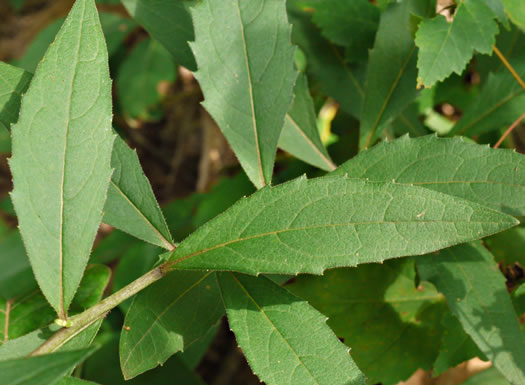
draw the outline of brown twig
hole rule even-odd
[[[524,90],[525,88],[525,83],[521,78],[514,68],[509,62],[499,49],[494,45],[493,48],[494,51],[498,57],[502,62],[508,70],[520,85]]]
[[[498,141],[494,146],[494,148],[498,148],[503,142],[506,138],[521,122],[521,121],[525,119],[525,114],[523,114],[509,127]]]

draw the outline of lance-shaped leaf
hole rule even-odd
[[[59,33],[39,65],[27,93],[22,101],[20,119],[13,129],[13,155],[10,164],[13,175],[14,189],[12,197],[18,216],[22,236],[37,280],[46,298],[62,318],[67,317],[67,310],[82,277],[101,218],[111,173],[110,161],[114,136],[111,131],[111,84],[104,38],[93,0],[79,0],[75,4]]]
[[[346,174],[354,178],[367,178],[372,181],[394,181],[398,183],[418,185],[477,202],[513,215],[525,215],[525,156],[510,150],[494,149],[484,146],[466,142],[461,138],[440,138],[431,135],[411,140],[408,136],[390,142],[383,142],[357,156],[339,167],[334,174]]]
[[[209,0],[199,3],[192,8],[192,14],[195,27],[195,42],[191,43],[198,65],[198,71],[195,75],[203,91],[205,99],[203,104],[213,117],[228,140],[249,178],[258,188],[271,183],[276,150],[284,119],[292,100],[292,93],[297,74],[294,68],[294,49],[290,41],[291,28],[288,22],[284,0],[255,0],[247,2],[239,0]]]
[[[506,287],[504,278],[493,259],[492,255],[479,243],[459,245],[418,259],[418,267],[422,278],[435,284],[438,290],[444,294],[452,312],[458,318],[464,329],[472,338],[479,348],[501,373],[512,383],[516,385],[525,383],[525,343],[522,337],[516,314]]]
[[[510,19],[517,25],[521,28],[525,30],[525,4],[520,0],[502,0],[503,5],[506,12]]]
[[[355,0],[351,1],[341,0],[306,0],[300,2],[304,6],[314,10],[312,20],[321,30],[324,37],[341,46],[346,47],[351,51],[354,58],[361,55],[366,57],[369,49],[373,44],[379,21],[379,8],[374,5],[367,0]]]
[[[187,41],[194,41],[194,34],[191,16],[188,8],[196,1],[191,1],[139,0],[121,0],[129,14],[149,32],[151,36],[162,44],[172,55],[176,63],[184,66],[191,70],[196,70],[196,63]]]
[[[130,149],[119,136],[114,143],[111,164],[114,169],[108,193],[107,201],[105,207],[104,222],[130,234],[138,238],[169,250],[174,248],[172,238],[162,212],[155,197],[150,184],[142,169],[136,151]]]
[[[392,4],[382,14],[374,46],[370,53],[367,77],[367,85],[363,108],[361,116],[360,137],[361,147],[370,147],[381,134],[383,125],[401,113],[412,101],[417,95],[417,78],[416,55],[417,51],[412,35],[410,18],[413,13],[423,17],[435,10],[435,1],[429,0],[408,0],[401,3]]]
[[[490,131],[499,129],[504,126],[509,125],[521,116],[525,110],[525,91],[507,69],[504,69],[496,73],[490,73],[481,93],[476,99],[464,112],[463,116],[452,129],[451,134],[455,133],[470,136],[479,135]],[[525,62],[521,60],[515,62],[514,68],[521,77],[525,76]]]
[[[0,62],[0,127],[8,129],[17,121],[19,113],[21,95],[27,90],[31,79],[31,75],[22,69]]]
[[[0,373],[2,373],[2,385],[54,385],[70,372],[77,364],[81,362],[93,353],[96,349],[90,348],[79,350],[54,353],[32,357],[28,357],[12,360],[0,361]]]
[[[123,374],[126,379],[132,378],[163,363],[172,355],[187,348],[206,333],[222,317],[224,310],[221,303],[215,272],[184,272],[176,271],[139,293],[134,300],[126,316],[120,342],[120,362]]]
[[[306,75],[300,74],[297,80],[294,91],[294,100],[290,109],[286,117],[279,141],[279,147],[306,162],[327,171],[333,170],[336,168],[322,142],[318,131],[313,101],[310,95]]]
[[[311,21],[309,16],[297,9],[290,8],[289,17],[292,24],[293,42],[299,46],[307,58],[307,71],[318,81],[323,92],[337,100],[345,111],[357,118],[360,116],[364,95],[363,83],[365,70],[365,66],[361,63],[349,64],[345,62],[344,53],[321,36],[320,32]]]
[[[435,83],[444,79],[454,72],[460,75],[476,51],[483,54],[490,54],[495,43],[495,36],[498,32],[494,11],[487,5],[486,0],[458,0],[457,6],[453,21],[449,23],[443,15],[439,15],[430,20],[426,20],[421,23],[416,35],[416,43],[420,50],[418,56],[419,82],[430,88]]]
[[[407,379],[419,368],[430,369],[436,357],[441,331],[440,319],[444,307],[443,298],[429,283],[422,283],[420,287],[415,286],[415,264],[413,260],[405,258],[378,264],[368,264],[354,268],[329,270],[322,276],[300,275],[295,282],[287,287],[295,294],[305,299],[320,312],[329,318],[327,322],[337,336],[351,348],[352,357],[367,377],[370,384],[380,383],[384,385],[392,385]]]
[[[365,378],[348,353],[348,349],[341,343],[326,324],[326,318],[307,303],[263,276],[256,278],[240,274],[222,273],[218,277],[230,327],[234,331],[237,341],[255,374],[268,385],[291,385],[295,384],[314,385],[357,385],[366,383]]]
[[[379,262],[391,258],[424,253],[428,250],[435,250],[482,237],[513,226],[519,222],[511,217],[475,203],[419,187],[390,183],[374,183],[361,180],[352,180],[344,177],[326,177],[308,180],[304,177],[275,187],[266,188],[239,202],[220,216],[204,225],[181,243],[169,258],[175,268],[231,270],[252,274],[269,273],[296,274],[300,272],[320,274],[327,268],[357,265],[361,263]]]

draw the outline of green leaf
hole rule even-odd
[[[151,39],[147,39],[140,42],[133,50],[123,61],[118,73],[117,81],[117,85],[119,92],[119,99],[124,113],[135,119],[148,120],[156,120],[161,117],[163,112],[158,105],[165,96],[164,85],[172,83],[175,79],[175,66],[170,55],[162,45],[156,41]]]
[[[81,280],[102,215],[102,211],[111,174],[110,160],[114,136],[111,131],[111,84],[104,39],[94,0],[79,0],[75,4],[53,44],[40,63],[27,93],[22,100],[20,120],[13,127],[13,156],[10,162],[14,185],[12,197],[18,216],[22,236],[37,280],[44,294],[61,318],[66,318],[69,305]]]
[[[488,248],[495,257],[496,262],[500,262],[505,266],[513,265],[518,262],[521,266],[525,266],[525,227],[516,227],[490,237],[484,240]]]
[[[65,377],[56,384],[59,385],[97,385],[96,383],[82,380],[78,378],[72,377]]]
[[[486,370],[470,378],[470,379],[463,383],[463,385],[511,385],[495,368],[490,368]]]
[[[116,13],[110,12],[99,12],[100,20],[106,39],[108,52],[108,56],[111,57],[123,46],[123,42],[126,37],[137,25],[135,21],[126,17],[124,17]]]
[[[374,46],[370,53],[367,80],[367,86],[361,118],[360,137],[361,147],[370,147],[381,134],[383,125],[400,114],[414,99],[417,95],[417,88],[416,47],[413,38],[409,21],[412,14],[425,15],[430,13],[429,9],[435,10],[435,1],[408,0],[401,3],[392,4],[382,14]]]
[[[293,26],[292,30],[293,42],[299,46],[307,58],[307,70],[320,84],[321,89],[340,103],[341,108],[356,118],[360,116],[364,95],[363,85],[365,72],[365,65],[361,63],[349,64],[345,62],[343,52],[322,37],[319,31],[311,21],[309,16],[293,8],[289,13],[290,22]]]
[[[48,325],[56,318],[54,311],[49,305],[39,289],[34,289],[15,297],[0,298],[0,340],[0,344],[6,342],[11,339],[15,339],[28,333]],[[71,308],[72,313],[79,312],[98,303],[109,280],[110,274],[110,269],[102,265],[90,265],[86,270],[81,283],[72,303]]]
[[[31,79],[31,75],[22,69],[0,62],[0,126],[7,130],[18,120],[21,96],[27,89]]]
[[[488,79],[479,96],[464,112],[464,114],[451,131],[451,134],[458,134],[472,136],[479,135],[492,130],[496,130],[512,123],[522,115],[525,107],[525,90],[517,83],[515,78],[509,73],[506,68],[496,73],[489,73]],[[525,56],[521,55],[519,60],[513,61],[515,70],[521,77],[525,76],[525,62],[521,59],[525,59]]]
[[[305,299],[320,312],[328,317],[328,324],[339,338],[350,347],[353,359],[367,377],[370,384],[381,383],[385,385],[396,384],[408,378],[419,368],[430,369],[436,357],[441,333],[440,320],[443,307],[442,301],[443,297],[428,283],[423,283],[417,288],[415,282],[415,262],[410,259],[402,259],[379,264],[370,264],[348,269],[335,269],[327,271],[322,277],[300,275],[293,284],[287,286],[293,293]]]
[[[431,133],[422,123],[419,118],[419,112],[417,103],[412,103],[394,120],[389,124],[386,128],[392,137],[399,137],[408,133],[413,137],[423,136]]]
[[[0,241],[0,266],[3,266],[0,270],[0,297],[7,298],[13,298],[17,296],[31,291],[38,286],[33,275],[29,261],[23,245],[22,239],[18,231],[14,231],[9,235]]]
[[[276,150],[284,119],[292,100],[293,87],[297,76],[294,66],[294,49],[290,41],[291,28],[287,19],[284,0],[253,0],[249,2],[213,0],[198,3],[192,9],[196,40],[191,45],[197,61],[199,70],[195,74],[206,98],[203,104],[215,120],[228,140],[249,178],[258,188],[271,183]],[[261,36],[265,37],[261,46]]]
[[[380,10],[367,0],[355,0],[351,1],[341,0],[306,0],[301,2],[303,6],[313,9],[313,15],[312,20],[321,30],[324,37],[341,46],[346,47],[352,52],[353,57],[364,56],[368,56],[368,49],[372,47],[378,26]]]
[[[517,25],[521,28],[525,30],[525,4],[520,0],[502,0],[505,10],[510,19]]]
[[[416,35],[416,44],[419,48],[418,62],[419,74],[418,81],[427,87],[431,87],[437,82],[443,80],[453,72],[461,74],[473,55],[475,51],[484,54],[491,54],[498,28],[494,13],[484,0],[458,0],[453,22],[448,22],[444,16],[439,15],[430,20],[425,20],[421,23]]]
[[[206,224],[187,238],[171,255],[167,255],[177,269],[201,269],[232,270],[249,274],[270,273],[284,274],[311,273],[320,274],[327,268],[357,265],[361,263],[380,262],[386,259],[424,253],[486,236],[513,226],[518,222],[514,218],[473,203],[451,196],[414,186],[389,183],[373,183],[362,180],[352,180],[345,177],[325,177],[309,180],[302,178],[274,187],[268,187],[239,202],[220,216]]]
[[[111,165],[114,169],[108,193],[107,201],[105,207],[104,222],[145,241],[169,250],[174,249],[173,240],[161,210],[158,204],[150,184],[142,169],[136,151],[130,149],[121,138],[117,137],[113,149]]]
[[[480,349],[494,365],[511,383],[518,384],[525,383],[525,346],[513,306],[505,284],[505,280],[494,261],[492,255],[482,246],[478,243],[460,245],[418,259],[418,268],[422,278],[434,283],[438,290],[444,294],[452,312],[459,320],[463,327]]]
[[[444,328],[439,354],[433,368],[433,376],[439,376],[447,370],[475,357],[484,357],[480,350],[472,340],[468,334],[466,334],[460,322],[450,313],[446,313],[442,321]]]
[[[95,348],[84,349],[66,352],[60,352],[37,356],[4,361],[0,361],[0,373],[2,373],[2,385],[54,385],[70,372],[76,365],[84,360],[96,350]]]
[[[285,118],[284,124],[278,144],[280,148],[300,159],[323,170],[330,171],[336,168],[322,142],[318,131],[313,101],[310,95],[306,75],[300,74],[297,80],[294,91],[294,100],[290,109]]]
[[[193,55],[187,42],[194,40],[194,34],[191,16],[188,8],[196,1],[184,1],[146,0],[122,0],[122,3],[131,16],[149,32],[152,37],[158,41],[169,51],[176,63],[180,64],[193,71],[197,68]]]
[[[326,318],[304,301],[262,276],[257,278],[239,274],[221,273],[218,277],[230,327],[234,331],[238,343],[255,374],[268,385],[316,384],[321,385],[365,384],[365,378],[348,353],[348,349],[341,343],[326,324]]]
[[[473,201],[495,209],[501,210],[512,215],[525,215],[525,157],[510,150],[494,149],[484,146],[466,142],[461,138],[440,138],[431,135],[411,140],[408,136],[390,142],[382,142],[370,150],[361,153],[356,157],[340,166],[334,173],[339,175],[347,174],[352,178],[367,178],[372,181],[395,181],[395,183],[416,185]]]
[[[176,271],[144,290],[136,296],[126,316],[120,342],[120,361],[123,374],[126,379],[132,378],[163,363],[172,355],[187,348],[204,335],[224,315],[215,273],[193,272],[184,272]]]

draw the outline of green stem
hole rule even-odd
[[[164,264],[155,268],[134,281],[120,290],[111,295],[92,307],[79,314],[69,318],[70,323],[70,327],[62,328],[31,353],[30,356],[34,356],[54,352],[74,337],[98,320],[104,317],[108,312],[121,303],[163,277],[167,271],[167,265]]]

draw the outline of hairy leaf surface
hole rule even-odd
[[[130,149],[121,138],[117,137],[113,150],[111,164],[114,169],[108,193],[108,197],[105,207],[104,222],[109,224],[138,238],[169,250],[173,250],[173,241],[162,212],[158,204],[149,182],[142,169],[136,151]]]
[[[79,350],[54,353],[32,357],[28,357],[12,360],[0,361],[0,373],[2,373],[2,385],[54,385],[70,372],[76,365],[84,360],[97,349],[92,348]]]
[[[156,0],[121,0],[129,14],[149,32],[151,36],[162,44],[172,55],[176,63],[184,66],[190,70],[196,70],[196,66],[195,59],[187,42],[194,40],[194,34],[191,16],[188,8],[196,2],[186,0],[182,1],[178,0],[174,1]]]
[[[327,171],[330,171],[336,168],[320,138],[317,126],[316,116],[312,99],[310,95],[306,75],[300,74],[297,80],[294,91],[294,100],[287,115],[286,115],[283,128],[278,143],[280,148],[290,153],[299,159]]]
[[[300,272],[320,274],[327,268],[357,265],[361,263],[378,262],[391,258],[424,253],[482,237],[514,226],[517,222],[514,218],[462,199],[414,186],[389,183],[375,183],[343,177],[325,177],[309,180],[302,178],[274,187],[268,187],[239,202],[223,214],[203,226],[184,241],[179,246],[169,257],[177,269],[203,269],[232,270],[250,274],[269,273],[295,274]]]
[[[101,218],[111,173],[110,161],[114,135],[111,131],[111,84],[104,38],[93,0],[79,0],[75,4],[58,35],[55,43],[51,45],[39,67],[22,102],[20,119],[13,129],[13,157],[10,162],[14,184],[12,197],[20,224],[20,230],[37,280],[46,298],[62,318],[66,318],[67,311],[82,277]]]
[[[365,378],[348,353],[348,349],[341,343],[326,324],[326,318],[304,301],[262,276],[257,278],[239,274],[221,273],[218,277],[230,327],[234,331],[237,341],[255,374],[268,385],[287,385],[302,384],[329,385],[366,384]]]
[[[290,40],[291,28],[288,22],[284,0],[253,0],[248,2],[240,1],[207,0],[199,3],[192,8],[192,14],[195,27],[195,42],[191,43],[199,68],[195,75],[203,91],[205,99],[203,104],[213,117],[228,140],[245,171],[254,184],[259,188],[271,182],[276,150],[284,119],[292,100],[293,87],[297,76],[294,66],[294,49]]]
[[[525,343],[522,337],[516,314],[506,287],[504,278],[494,261],[492,255],[479,243],[473,243],[456,246],[418,259],[418,266],[422,279],[428,280],[435,284],[438,290],[444,294],[453,313],[459,320],[463,327],[480,349],[501,373],[514,385],[525,383]]]
[[[121,335],[120,346],[120,362],[123,374],[126,379],[132,378],[163,363],[172,355],[187,348],[206,333],[224,315],[215,273],[191,272],[184,272],[176,271],[169,275],[138,294],[127,313]]]
[[[328,318],[328,324],[339,338],[350,347],[353,359],[366,376],[371,384],[393,385],[407,379],[419,368],[431,369],[436,357],[441,330],[440,320],[443,307],[443,297],[430,284],[424,283],[416,289],[415,278],[415,262],[410,259],[401,259],[380,264],[363,265],[356,268],[338,269],[329,270],[322,276],[300,275],[293,284],[287,286],[293,293],[303,298]]]
[[[512,215],[525,215],[525,156],[510,150],[494,149],[484,146],[466,142],[462,138],[444,139],[432,135],[413,139],[407,136],[391,142],[382,142],[370,150],[362,153],[339,167],[334,174],[347,174],[353,178],[366,178],[372,181],[393,181],[403,184],[413,184],[480,203],[486,206],[501,210]]]
[[[458,0],[453,22],[448,22],[442,14],[430,20],[426,20],[421,23],[416,35],[416,43],[420,50],[418,56],[419,82],[430,88],[437,82],[443,80],[453,72],[461,74],[473,55],[475,51],[484,54],[490,54],[495,41],[495,36],[498,32],[498,28],[493,10],[487,5],[486,0]]]

